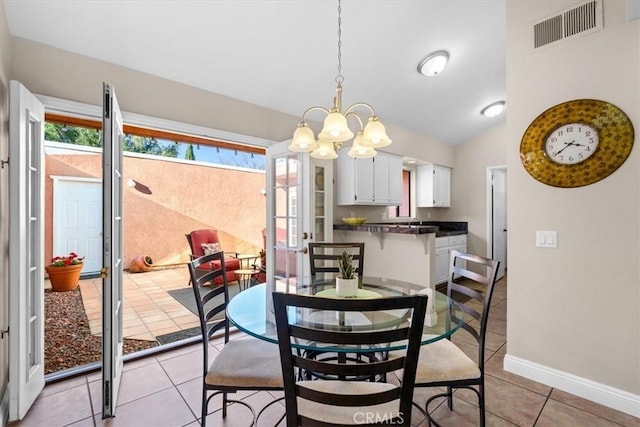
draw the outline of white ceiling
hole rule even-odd
[[[5,0],[6,15],[11,34],[141,71],[298,116],[311,106],[332,107],[337,69],[337,1],[321,0],[293,1],[245,0],[163,0],[78,1],[64,0]],[[459,143],[505,119],[483,117],[479,111],[488,104],[505,98],[505,0],[344,0],[342,4],[342,44],[343,106],[362,101],[372,105],[384,123],[392,123],[451,144]],[[417,73],[417,64],[430,53],[442,49],[450,51],[449,65],[440,76],[429,78]],[[322,120],[321,113],[313,113],[309,119]]]

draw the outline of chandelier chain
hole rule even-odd
[[[342,10],[341,5],[341,0],[338,0],[338,28],[337,32],[338,38],[338,57],[337,74],[335,78],[336,83],[340,84],[344,81],[344,77],[341,73],[342,66],[341,64],[342,54],[341,50],[342,46],[341,37],[342,32],[341,31],[341,26],[342,22],[341,15]]]

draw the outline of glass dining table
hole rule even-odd
[[[277,336],[272,298],[272,292],[286,292],[326,298],[341,298],[336,294],[335,280],[319,278],[308,284],[288,283],[278,281],[256,285],[236,295],[227,305],[227,316],[232,325],[251,336],[277,344]],[[379,298],[426,293],[429,299],[421,343],[424,345],[447,337],[454,333],[464,322],[464,314],[458,303],[448,298],[445,294],[410,283],[386,278],[364,277],[362,286],[354,298]],[[291,307],[289,313],[289,323],[312,328],[354,332],[380,330],[394,328],[410,320],[410,311],[394,310],[383,312],[358,312],[312,311]],[[318,342],[297,342],[292,345],[301,349],[321,352],[325,351],[363,353],[382,350],[361,345],[336,348],[335,344],[325,345]],[[385,351],[398,350],[406,347],[406,342],[398,342],[384,349]]]

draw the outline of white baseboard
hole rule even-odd
[[[638,395],[568,373],[507,354],[504,359],[504,370],[547,385],[583,398],[640,418],[640,395]]]

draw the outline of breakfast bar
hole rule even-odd
[[[435,269],[436,261],[436,237],[467,233],[467,222],[417,222],[415,223],[365,223],[356,225],[340,224],[334,224],[334,241],[339,242],[365,242],[366,251],[365,276],[386,277],[409,282],[417,284],[422,287],[435,289],[436,279]]]

